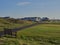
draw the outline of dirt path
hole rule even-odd
[[[5,33],[10,34],[8,33],[12,34],[10,33],[15,32],[28,28],[29,28],[33,26],[39,25],[39,23],[35,23],[35,24],[30,25],[17,28],[11,29],[4,29],[4,31],[0,31],[0,36],[1,38],[4,34],[5,36]]]

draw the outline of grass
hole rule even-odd
[[[12,28],[10,29],[15,28],[28,25],[35,23],[30,21],[26,21],[13,19],[9,18],[11,19],[8,19],[0,18],[0,31],[4,30],[4,28]],[[14,20],[16,20],[17,23],[15,23]],[[12,19],[13,21],[11,21]]]
[[[33,27],[27,28],[17,32],[17,38],[10,38],[4,37],[0,38],[0,45],[60,45],[60,24],[40,24],[38,25]],[[16,23],[12,23],[12,21],[10,24],[10,22],[3,19],[0,19],[0,31],[4,29],[2,28],[13,28],[17,27],[24,26],[32,24],[31,22],[26,21],[25,20],[23,24],[19,23],[20,24]]]
[[[40,25],[29,28],[25,29],[21,31],[19,31],[17,35],[19,35],[17,37],[22,40],[23,40],[23,43],[25,39],[25,42],[28,41],[26,42],[31,44],[29,45],[60,45],[60,25],[56,24],[40,24]]]
[[[60,35],[60,25],[56,25],[56,24],[41,24],[37,26],[34,26],[34,27],[28,28],[23,30],[17,33],[21,35],[41,36],[41,33],[42,35],[50,36],[50,35],[53,36],[54,34],[57,34],[55,35],[56,36],[56,35]],[[47,35],[46,34],[47,34]],[[51,35],[52,34],[52,35]]]
[[[7,38],[3,37],[5,38],[0,38],[0,45],[20,45],[20,44],[17,39],[13,38]]]

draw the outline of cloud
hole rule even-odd
[[[30,2],[20,2],[16,4],[19,6],[24,5],[28,5],[32,3]]]

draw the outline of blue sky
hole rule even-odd
[[[28,16],[33,17],[31,16],[37,17],[35,16],[39,17],[43,17],[56,18],[60,18],[60,0],[0,0],[0,16],[7,16],[19,18],[22,17],[27,17],[25,16],[30,17]]]

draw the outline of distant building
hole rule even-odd
[[[40,20],[44,21],[48,21],[50,19],[48,17],[44,17]]]
[[[24,17],[26,18],[21,18],[21,20],[25,20],[34,21],[41,21],[41,18],[39,17]]]

